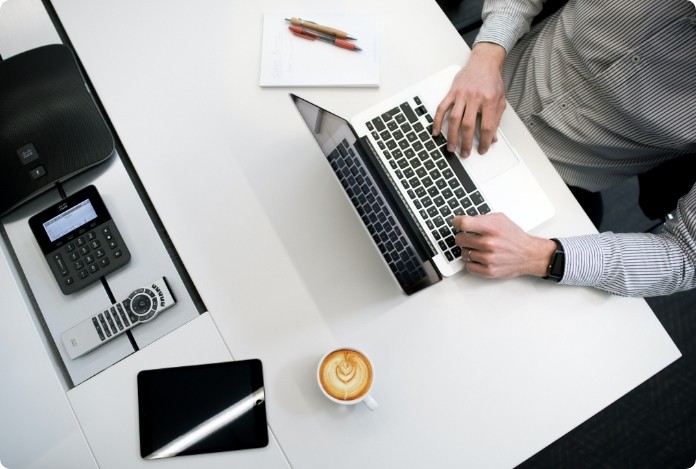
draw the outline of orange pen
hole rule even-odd
[[[350,36],[346,33],[340,30],[326,26],[323,26],[311,21],[305,20],[298,18],[293,17],[285,20],[293,25],[321,33],[339,39],[356,40],[356,38]]]
[[[289,25],[289,30],[295,35],[309,40],[313,40],[317,39],[326,42],[331,43],[335,46],[354,51],[360,51],[361,49],[353,43],[346,40],[340,39],[313,31],[300,27],[301,26]]]

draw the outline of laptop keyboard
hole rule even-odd
[[[385,201],[372,178],[347,140],[343,139],[336,148],[329,154],[328,159],[331,166],[389,266],[392,271],[402,284],[414,285],[427,278],[427,274],[414,250],[399,224],[391,213],[388,205]]]
[[[489,213],[490,208],[470,177],[459,162],[457,156],[447,150],[445,138],[441,135],[432,138],[432,119],[419,97],[413,97],[414,106],[406,102],[375,118],[366,124],[406,193],[420,215],[448,261],[452,261],[461,256],[461,249],[455,244],[454,231],[452,227],[452,218],[457,215],[475,215]]]

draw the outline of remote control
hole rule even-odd
[[[151,321],[161,312],[174,305],[176,301],[167,284],[166,279],[162,277],[146,287],[134,290],[127,298],[109,307],[103,311],[85,320],[60,335],[71,359],[77,358],[85,354],[131,329],[141,323]]]

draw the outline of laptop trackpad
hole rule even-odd
[[[498,142],[494,143],[484,155],[480,155],[477,150],[478,144],[478,138],[474,139],[472,151],[469,157],[464,159],[466,168],[473,173],[475,180],[482,184],[505,172],[519,163],[519,161],[516,155],[505,139],[499,132],[498,135]]]

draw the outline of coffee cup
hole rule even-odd
[[[369,394],[374,381],[374,368],[370,359],[364,352],[351,347],[341,347],[326,353],[319,362],[317,369],[317,379],[319,387],[327,398],[336,403],[344,405],[352,405],[362,402],[371,410],[375,410],[379,405]]]

